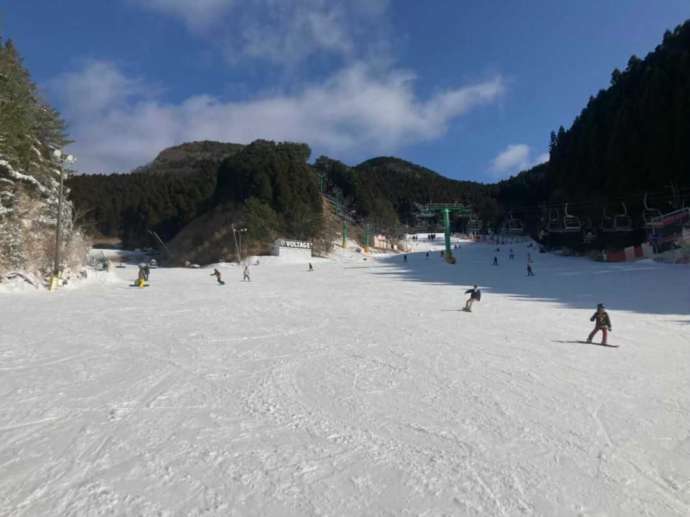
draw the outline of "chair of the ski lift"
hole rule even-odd
[[[549,218],[547,224],[547,232],[559,232],[563,230],[561,224],[561,220],[559,216],[559,213],[557,209],[551,209],[549,212]]]
[[[628,215],[626,203],[622,203],[623,213],[615,215],[614,220],[614,230],[621,232],[627,232],[632,231],[632,219]]]
[[[508,232],[512,234],[522,234],[524,230],[523,225],[521,221],[512,217],[512,214],[509,219],[507,224],[508,228]]]
[[[646,192],[643,199],[644,210],[643,211],[643,219],[645,226],[650,226],[656,218],[660,218],[663,214],[659,209],[655,208],[650,208],[647,201],[648,195]]]
[[[579,218],[568,213],[568,204],[566,203],[564,208],[563,227],[566,232],[577,232],[581,230],[582,226]]]
[[[603,209],[602,217],[600,227],[602,231],[606,232],[610,232],[614,231],[614,218],[608,215],[607,216],[606,208]]]

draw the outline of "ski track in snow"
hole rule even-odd
[[[115,270],[116,280],[50,294],[0,294],[3,318],[0,339],[0,515],[256,515],[279,516],[332,515],[583,515],[690,515],[690,273],[683,267],[648,264],[611,265],[535,253],[519,243],[514,261],[507,260],[508,246],[502,246],[500,267],[492,267],[493,245],[462,245],[455,267],[440,262],[437,246],[429,260],[422,253],[372,259],[365,262],[356,254],[331,262],[319,262],[312,274],[302,265],[271,263],[252,268],[252,283],[242,283],[240,270],[225,269],[226,286],[217,289],[206,269],[155,269],[148,289],[127,288],[135,269]],[[606,302],[613,320],[612,349],[576,343],[591,330],[589,318],[599,300]],[[476,280],[485,293],[470,313],[463,313],[464,291]],[[532,252],[536,277],[524,277],[527,250]]]

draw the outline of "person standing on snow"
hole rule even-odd
[[[214,268],[213,273],[209,276],[215,276],[219,285],[223,285],[225,284],[221,277],[221,275],[220,271]]]
[[[313,272],[314,271],[312,263],[309,262],[308,265],[308,270],[309,272]]]
[[[494,266],[498,266],[499,265],[498,263],[498,259],[496,255],[493,260],[493,264]]]
[[[601,345],[607,345],[607,333],[612,331],[611,321],[608,314],[605,310],[604,304],[597,304],[597,310],[589,320],[595,322],[595,328],[589,335],[586,342],[591,343],[593,338],[597,332],[602,331],[602,336],[603,334]]]
[[[243,275],[243,281],[251,281],[249,269],[248,265],[246,265],[244,266]]]
[[[532,263],[528,263],[527,266],[527,276],[535,276],[532,269],[531,264]]]
[[[477,285],[474,285],[474,287],[465,291],[465,294],[470,294],[469,298],[466,302],[465,306],[463,310],[467,312],[471,312],[471,307],[474,302],[475,301],[479,302],[481,298],[481,292]]]

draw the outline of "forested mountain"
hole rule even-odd
[[[0,39],[0,274],[12,270],[22,270],[37,273],[47,273],[52,270],[52,259],[55,248],[55,227],[57,218],[60,169],[52,151],[62,148],[67,142],[64,123],[58,113],[41,98],[14,45],[9,41],[3,43]],[[71,202],[64,202],[61,247],[68,245],[68,251],[76,249],[80,237],[72,228]],[[65,253],[66,266],[76,266],[80,259],[74,253]]]
[[[613,70],[610,87],[590,99],[587,105],[567,131],[563,127],[551,135],[549,178],[551,185],[549,200],[553,202],[568,201],[580,203],[586,215],[597,217],[601,215],[602,205],[614,206],[621,201],[626,201],[638,214],[641,210],[643,191],[655,194],[661,209],[670,208],[671,192],[666,186],[673,185],[681,189],[690,188],[690,21],[671,31],[666,32],[660,45],[643,60],[635,56],[631,57],[624,71]]]
[[[195,142],[163,150],[152,163],[129,174],[83,175],[71,177],[70,182],[77,209],[101,236],[120,237],[127,248],[152,245],[149,230],[156,231],[165,242],[174,238],[183,228],[204,214],[223,212],[225,217],[232,212],[236,226],[250,220],[250,238],[270,240],[276,237],[311,238],[319,231],[321,220],[321,202],[316,178],[307,164],[310,152],[307,145],[258,141],[246,146],[213,142]],[[257,226],[259,219],[263,219],[260,232]]]
[[[495,221],[501,213],[494,199],[494,187],[474,182],[449,179],[431,170],[395,157],[379,157],[368,160],[354,167],[349,167],[341,162],[322,156],[314,164],[315,171],[327,179],[327,187],[342,195],[345,205],[351,207],[357,216],[368,221],[380,230],[391,231],[400,226],[412,227],[417,224],[418,204],[459,202],[471,205],[478,215],[486,221]]]
[[[72,175],[69,182],[78,212],[89,222],[94,230],[100,235],[121,238],[126,247],[146,246],[151,243],[148,230],[156,231],[164,240],[169,240],[187,224],[211,207],[211,198],[215,192],[218,168],[222,160],[240,151],[243,145],[204,141],[183,144],[163,150],[153,161],[129,174],[89,175]]]

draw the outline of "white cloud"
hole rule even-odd
[[[489,174],[492,178],[497,179],[504,178],[532,167],[549,160],[549,153],[543,153],[534,158],[532,156],[532,150],[529,145],[523,144],[510,144],[493,159],[489,167]]]
[[[389,0],[156,0],[128,0],[140,7],[180,19],[191,30],[215,44],[219,44],[224,54],[230,62],[236,63],[246,58],[263,60],[282,65],[293,65],[315,54],[320,53],[352,59],[376,46],[380,39],[385,37],[385,17]]]
[[[130,0],[131,3],[137,4],[148,9],[178,18],[184,21],[191,29],[200,31],[208,27],[223,17],[235,4],[234,0]]]
[[[439,93],[428,99],[419,99],[413,89],[414,75],[404,71],[375,72],[365,64],[358,62],[346,67],[318,85],[309,86],[294,94],[283,94],[254,98],[241,102],[228,102],[206,95],[191,96],[179,104],[166,103],[146,88],[144,82],[128,78],[117,66],[107,62],[91,62],[80,71],[64,75],[51,83],[53,91],[61,99],[62,111],[69,122],[71,135],[76,141],[74,151],[80,158],[79,169],[87,172],[123,171],[148,162],[163,148],[188,141],[207,139],[244,143],[260,138],[306,142],[318,151],[335,154],[391,152],[405,144],[433,139],[443,135],[452,121],[474,108],[495,101],[504,91],[504,81],[499,77]]]

